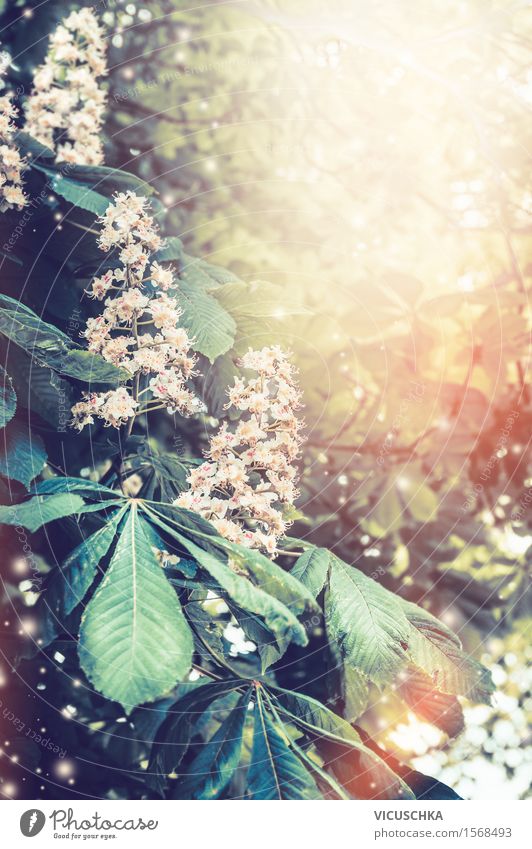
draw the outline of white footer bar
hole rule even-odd
[[[482,847],[524,849],[532,845],[531,804],[523,801],[425,802],[311,802],[271,803],[245,802],[111,801],[88,800],[69,802],[60,800],[35,802],[7,801],[0,804],[0,831],[4,847],[32,846],[37,847],[84,845],[157,848],[193,846],[220,849],[285,847],[297,840],[297,847],[330,849],[341,846],[346,849],[387,848],[427,849],[451,846],[455,849]],[[34,837],[34,845],[27,842]]]

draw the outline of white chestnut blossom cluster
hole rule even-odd
[[[18,151],[13,138],[16,131],[16,127],[13,121],[17,113],[9,95],[0,96],[0,211],[4,213],[7,209],[14,208],[21,209],[28,203],[22,188],[22,173],[27,166],[25,160]]]
[[[26,131],[44,145],[55,151],[56,161],[87,165],[98,165],[104,160],[100,133],[106,99],[106,94],[99,88],[98,78],[107,73],[103,32],[92,9],[86,8],[71,13],[56,29],[50,38],[50,45],[46,59],[34,75],[32,93],[28,101]]]
[[[195,511],[212,523],[221,535],[233,542],[260,549],[271,555],[276,552],[278,539],[287,530],[286,508],[292,505],[298,493],[295,486],[297,474],[294,462],[299,452],[301,422],[294,413],[300,406],[300,394],[294,380],[294,368],[285,352],[280,347],[266,347],[261,350],[249,350],[240,360],[239,366],[255,373],[252,377],[236,378],[234,386],[229,388],[226,409],[233,408],[242,414],[234,427],[224,423],[211,439],[206,455],[209,460],[191,471],[187,478],[190,488],[179,496],[175,503],[179,506]]]
[[[115,204],[110,204],[100,221],[102,227],[98,245],[106,252],[112,249],[118,252],[119,266],[94,279],[88,293],[91,298],[104,301],[103,313],[88,319],[83,335],[88,343],[88,350],[103,357],[106,361],[123,369],[132,377],[132,387],[123,386],[107,392],[85,394],[84,399],[72,407],[73,425],[80,430],[99,417],[109,426],[119,427],[138,414],[162,407],[172,414],[177,412],[185,416],[200,412],[203,408],[202,402],[187,388],[187,381],[194,373],[195,357],[190,354],[191,341],[185,329],[179,325],[181,311],[176,300],[166,292],[173,286],[173,271],[149,260],[150,254],[161,247],[162,242],[152,218],[146,211],[146,200],[130,191],[115,195]]]

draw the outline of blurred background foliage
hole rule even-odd
[[[370,708],[361,722],[402,759],[417,755],[421,766],[468,797],[484,797],[506,786],[513,797],[525,796],[532,771],[523,751],[530,712],[525,649],[530,613],[529,581],[532,546],[530,335],[531,222],[530,137],[532,19],[530,10],[509,0],[453,0],[406,3],[353,0],[254,0],[230,3],[102,1],[94,4],[109,32],[109,108],[106,126],[106,164],[130,170],[154,186],[167,213],[166,229],[182,238],[187,253],[229,269],[245,281],[264,280],[281,285],[287,302],[305,305],[299,310],[266,304],[249,287],[239,305],[242,321],[236,348],[202,371],[213,388],[209,399],[212,416],[221,414],[221,391],[234,373],[238,351],[272,338],[293,350],[304,391],[307,440],[302,460],[302,486],[292,535],[329,547],[394,591],[429,608],[460,634],[465,646],[498,671],[503,692],[496,707],[466,709],[466,733],[438,754],[446,738],[391,702],[384,714]],[[70,779],[86,793],[119,797],[135,794],[135,773],[145,766],[146,752],[125,726],[96,756],[90,727],[116,718],[116,708],[93,695],[72,690],[67,661],[33,668],[36,686],[53,673],[53,705],[89,724],[70,723],[71,750],[87,754],[83,776],[67,771],[54,777],[67,794]],[[13,57],[11,83],[29,89],[33,70],[45,54],[47,34],[75,3],[0,2],[0,38]],[[324,699],[324,682],[314,671],[324,638],[317,624],[311,654],[291,648],[282,675],[284,686],[308,685],[312,694]],[[185,424],[173,449],[198,457],[214,419],[202,426]],[[61,442],[70,473],[98,463],[78,436]],[[250,649],[233,635],[242,657]],[[19,578],[10,574],[15,597]],[[47,722],[58,724],[52,707]]]

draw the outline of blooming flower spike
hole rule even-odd
[[[59,25],[51,36],[47,57],[34,76],[32,93],[28,101],[26,131],[36,139],[56,152],[56,160],[81,165],[100,165],[103,160],[103,150],[101,140],[101,128],[106,98],[104,91],[99,87],[98,78],[107,73],[103,32],[92,9],[86,8],[73,12]]]
[[[301,421],[294,415],[300,404],[300,394],[294,382],[294,369],[284,351],[278,347],[267,347],[260,350],[249,350],[240,360],[240,367],[253,372],[255,376],[235,379],[235,385],[228,390],[229,401],[225,408],[232,407],[241,413],[239,421],[231,430],[225,422],[211,439],[207,453],[208,461],[190,472],[188,479],[190,489],[180,495],[175,504],[193,510],[212,522],[222,536],[251,548],[261,549],[271,555],[275,553],[278,540],[286,531],[287,523],[283,515],[297,496],[296,484],[297,473],[294,462],[299,454]]]
[[[0,97],[0,213],[12,208],[20,209],[27,205],[28,200],[22,189],[22,173],[26,166],[26,162],[19,152],[14,141],[14,136],[16,129],[13,119],[16,115],[16,110],[11,101],[10,96],[6,94]]]
[[[194,371],[195,359],[190,353],[190,340],[185,329],[179,325],[181,311],[176,300],[165,292],[172,284],[172,271],[150,261],[150,254],[161,247],[162,241],[152,219],[146,210],[146,200],[130,192],[118,194],[101,219],[102,228],[98,242],[102,250],[116,252],[119,265],[93,280],[88,296],[104,302],[104,309],[98,316],[88,319],[84,335],[90,350],[121,369],[132,378],[125,385],[108,392],[86,394],[84,399],[72,408],[75,426],[80,429],[100,418],[107,426],[120,427],[136,415],[157,408],[187,416],[202,411],[203,404],[186,385]]]

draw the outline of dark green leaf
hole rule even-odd
[[[191,691],[176,701],[172,708],[168,708],[168,716],[158,730],[150,758],[148,769],[148,783],[160,792],[165,788],[168,775],[178,768],[189,746],[195,724],[208,708],[213,713],[213,706],[217,700],[229,693],[233,692],[244,683],[240,678],[218,682],[198,683]]]
[[[203,379],[202,384],[202,398],[210,415],[220,418],[226,414],[224,407],[228,400],[227,389],[234,384],[234,378],[241,372],[235,364],[236,352],[231,351],[217,358],[213,364],[206,364],[202,370]]]
[[[64,476],[55,476],[57,477],[48,478],[39,482],[32,488],[35,493],[40,495],[57,493],[62,492],[73,492],[91,500],[100,500],[108,498],[118,499],[122,497],[121,492],[114,491],[98,482],[87,479]]]
[[[38,434],[30,434],[26,424],[13,420],[1,431],[0,440],[0,474],[8,478],[21,482],[24,486],[28,487],[30,483],[42,470],[46,462],[47,456],[43,441]]]
[[[0,298],[0,333],[34,357],[38,364],[50,367],[57,372],[88,383],[116,383],[127,377],[124,371],[107,362],[99,355],[93,354],[77,345],[65,334],[53,325],[43,321],[28,308],[3,294]]]
[[[17,397],[13,386],[11,378],[0,365],[0,428],[3,428],[13,417],[16,411]]]
[[[302,800],[319,799],[320,795],[313,778],[290,746],[290,740],[283,727],[273,722],[259,691],[257,691],[252,752],[248,775],[248,787],[252,800]]]
[[[177,785],[175,797],[181,799],[196,799],[200,800],[217,799],[225,789],[238,765],[242,747],[242,738],[251,692],[250,688],[240,699],[238,703],[210,740],[202,746],[201,750],[186,770],[184,780]]]
[[[56,193],[75,206],[88,211],[98,216],[103,216],[111,200],[102,194],[90,188],[85,184],[62,174],[51,168],[36,162],[33,166],[46,175],[50,182],[51,189]]]

